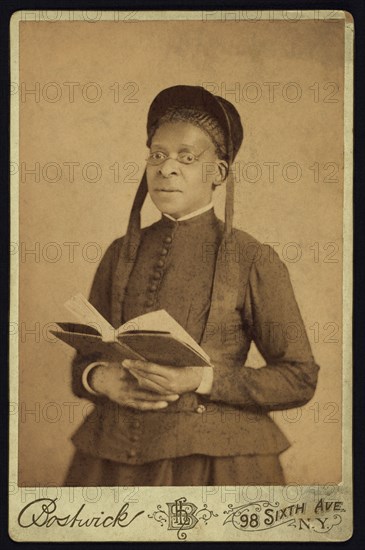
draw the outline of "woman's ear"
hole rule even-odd
[[[229,170],[228,163],[224,160],[220,159],[218,160],[217,161],[217,169],[218,167],[217,173],[218,171],[217,176],[215,179],[215,185],[221,185],[226,179],[228,175],[228,168]]]

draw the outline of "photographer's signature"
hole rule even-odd
[[[85,509],[86,504],[82,504],[74,514],[70,513],[66,515],[57,513],[57,498],[53,499],[47,498],[41,498],[28,503],[20,512],[18,516],[18,523],[20,527],[27,528],[32,526],[49,528],[53,526],[64,527],[101,527],[106,528],[115,527],[124,528],[128,526],[139,516],[145,512],[140,511],[133,515],[130,515],[129,508],[129,503],[125,503],[115,515],[101,510],[97,516],[93,512],[89,517]]]

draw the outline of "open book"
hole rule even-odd
[[[144,314],[129,321],[116,329],[94,308],[82,294],[77,294],[65,303],[65,307],[77,317],[79,323],[70,323],[58,322],[59,329],[50,332],[85,355],[97,355],[101,359],[120,362],[124,359],[142,359],[163,365],[180,366],[206,366],[211,364],[208,356],[195,340],[164,309]]]

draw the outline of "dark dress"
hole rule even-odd
[[[181,324],[196,341],[200,342],[208,317],[217,251],[221,236],[221,228],[213,210],[184,221],[174,221],[164,216],[144,233],[128,284],[124,304],[124,322],[149,311],[164,309]],[[98,457],[77,449],[65,480],[65,485],[92,486],[145,486],[228,485],[279,485],[285,482],[278,454],[264,453],[253,453],[234,456],[222,456],[222,452],[217,456],[196,453],[186,456],[179,456],[146,461],[142,464],[130,464]],[[260,297],[260,278],[254,282],[256,296]],[[261,308],[271,307],[266,295],[262,299]],[[171,238],[165,243],[163,236],[168,228]],[[265,343],[261,338],[260,351],[265,352]],[[237,392],[237,388],[232,387],[232,392]],[[162,418],[156,414],[155,418]]]

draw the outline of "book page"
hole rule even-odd
[[[103,341],[115,341],[116,332],[114,328],[92,305],[80,292],[74,296],[65,302],[64,306],[76,317],[78,321],[92,326],[98,330],[102,337]]]
[[[175,319],[164,310],[158,310],[137,317],[127,322],[118,329],[118,334],[122,334],[130,330],[149,331],[159,331],[168,332],[177,339],[178,339],[187,344],[193,349],[199,352],[200,355],[209,361],[209,357],[201,347],[184,329]]]

